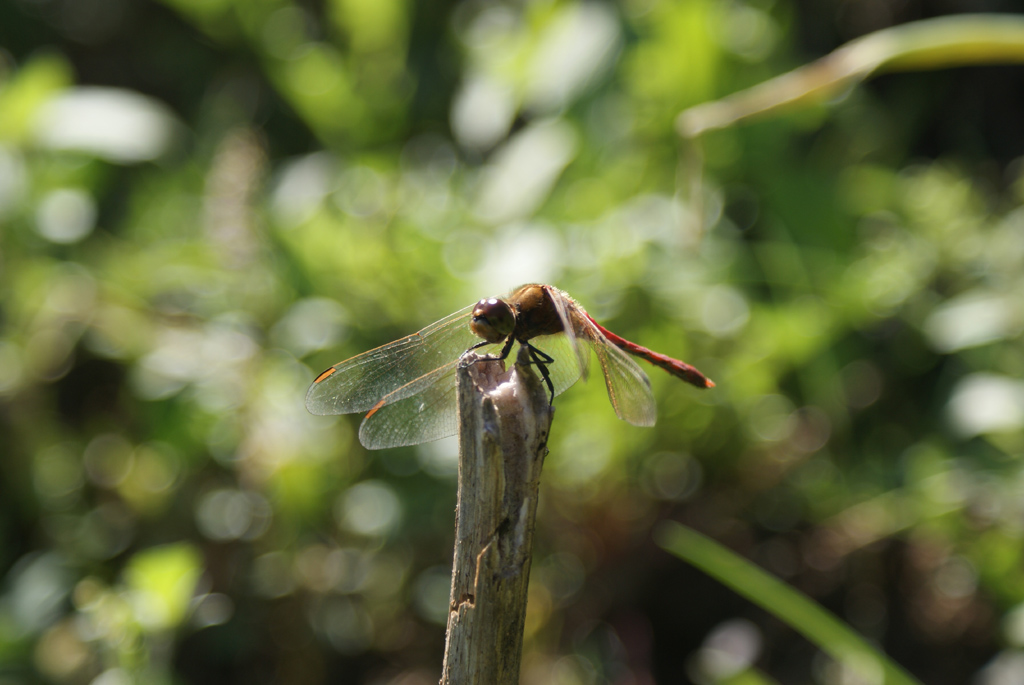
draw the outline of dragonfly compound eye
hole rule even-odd
[[[507,339],[515,327],[515,315],[512,309],[505,301],[495,298],[490,298],[479,301],[473,310],[470,327],[474,334],[491,343],[497,343]]]

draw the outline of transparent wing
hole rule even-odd
[[[368,411],[391,393],[453,362],[470,347],[480,341],[469,328],[468,323],[473,304],[424,328],[418,332],[351,358],[333,366],[319,375],[307,391],[306,406],[312,414],[323,415],[343,414]]]
[[[597,355],[605,380],[611,403],[618,417],[636,426],[654,426],[657,414],[656,404],[647,375],[629,356],[614,345],[595,327],[588,322],[579,330],[579,337],[584,339]]]
[[[584,318],[575,310],[583,310],[568,294],[552,286],[546,285],[544,287],[555,307],[563,324],[564,336],[567,340],[569,348],[579,367],[579,375],[586,381],[589,371],[589,351],[576,340],[585,330],[584,325]]]
[[[384,396],[368,414],[360,426],[359,440],[368,450],[415,445],[448,437],[457,433],[457,389],[455,376],[458,358],[434,371],[414,380]],[[581,371],[571,344],[564,334],[537,337],[529,342],[556,360],[547,366],[556,395],[560,394],[580,379]],[[500,350],[501,344],[478,347],[479,355],[496,355]],[[520,345],[516,343],[511,350],[505,365],[515,363]]]
[[[366,416],[359,429],[359,440],[367,449],[379,449],[415,445],[451,436],[457,432],[457,389],[455,376],[458,361],[458,356],[448,363],[414,380],[384,396]],[[493,354],[500,350],[501,345],[488,345],[479,349],[480,355]]]
[[[589,369],[590,349],[585,349],[574,336],[571,340],[564,334],[560,333],[554,335],[540,336],[529,341],[532,345],[555,360],[547,366],[554,390],[555,396],[559,395],[574,384],[581,376],[586,378]],[[511,355],[509,359],[517,359],[518,345]],[[581,359],[577,352],[582,347],[584,353]]]
[[[422,386],[416,392],[407,391],[400,397],[383,399],[384,404],[364,418],[359,430],[359,441],[368,449],[380,449],[420,444],[455,434],[457,430],[457,404],[455,375],[457,359],[420,381],[413,384]]]

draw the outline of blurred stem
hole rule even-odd
[[[888,71],[935,69],[969,65],[1024,62],[1024,17],[1006,14],[994,15],[977,14],[949,16],[909,23],[881,30],[853,40],[821,59],[719,100],[698,105],[683,111],[676,120],[677,130],[684,138],[693,138],[707,131],[726,127],[749,118],[773,113],[780,109],[816,103],[830,97],[877,72]]]
[[[540,477],[552,415],[547,392],[531,366],[517,363],[510,376],[504,373],[504,363],[495,361],[474,363],[476,356],[470,352],[460,360],[457,375],[460,443],[455,551],[446,644],[441,685],[483,684],[492,685],[518,685],[534,529]]]
[[[836,660],[859,674],[868,683],[884,683],[888,685],[920,685],[917,681],[883,653],[868,643],[845,624],[806,596],[703,535],[677,523],[665,522],[654,533],[656,540],[664,549],[695,566],[780,619]]]

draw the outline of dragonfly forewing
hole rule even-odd
[[[479,340],[468,327],[468,320],[472,309],[472,305],[432,324],[413,334],[343,361],[322,373],[309,389],[306,398],[307,409],[313,414],[324,415],[342,414],[369,411],[390,393],[457,359],[463,352]]]

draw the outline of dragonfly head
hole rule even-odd
[[[496,298],[487,298],[478,302],[473,311],[470,326],[473,333],[489,343],[498,343],[503,341],[511,335],[515,327],[516,319],[513,309],[503,300]]]

